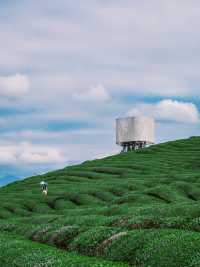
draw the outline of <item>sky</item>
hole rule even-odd
[[[176,0],[172,1],[162,0],[117,0],[86,0],[82,1],[62,0],[33,0],[0,0],[0,185],[4,184],[16,179],[45,172],[83,161],[118,153],[121,149],[115,145],[115,118],[123,116],[146,115],[156,117],[156,143],[198,135],[200,131],[199,111],[200,107],[200,35],[199,31],[200,21],[200,3],[195,0]]]

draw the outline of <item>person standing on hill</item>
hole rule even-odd
[[[40,184],[42,188],[42,192],[45,196],[46,195],[48,194],[48,183],[44,181],[41,181]]]

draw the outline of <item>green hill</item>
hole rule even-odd
[[[0,189],[0,266],[20,266],[53,266],[57,267],[62,266],[81,267],[94,266],[98,267],[105,266],[166,267],[200,267],[200,261],[200,137],[193,137],[186,140],[180,140],[153,146],[145,149],[87,162],[43,175],[30,178],[10,184]],[[40,180],[46,180],[49,184],[49,193],[47,197],[42,195],[39,185]]]

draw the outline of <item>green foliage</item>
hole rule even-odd
[[[15,182],[0,189],[0,235],[3,239],[8,238],[11,249],[6,252],[2,252],[6,245],[0,239],[0,266],[12,267],[11,263],[15,256],[14,266],[100,266],[121,266],[113,262],[121,261],[137,267],[187,267],[196,267],[200,266],[199,250],[200,226],[200,137],[195,137],[185,140],[181,140],[153,146],[143,150],[130,152],[92,161],[88,161],[76,166],[69,167],[40,176],[31,177],[27,179]],[[92,264],[84,257],[74,263],[70,262],[71,254],[67,254],[67,265],[55,261],[55,255],[61,255],[59,251],[51,246],[69,251],[98,258]],[[28,244],[36,247],[41,245],[27,241],[29,239],[36,242],[45,243],[45,251],[39,250],[37,259],[36,255],[23,244]],[[39,185],[40,180],[47,180],[49,184],[49,191],[48,196],[42,195]],[[22,236],[27,239],[21,239],[15,243],[10,233]],[[53,252],[52,264],[47,262],[46,254],[50,257]],[[26,259],[18,256],[23,250],[28,253],[23,255]],[[101,258],[112,260],[112,263],[102,262]],[[38,265],[34,265],[35,260]]]
[[[74,238],[81,232],[80,228],[79,228],[76,226],[64,226],[55,231],[49,236],[48,243],[55,245],[60,248],[64,248],[66,249]]]
[[[111,236],[117,232],[117,229],[115,229],[104,227],[95,227],[81,234],[77,237],[75,239],[70,245],[69,249],[72,251],[75,251],[79,253],[84,254],[91,256],[93,256],[97,254],[97,249],[98,247],[103,241]]]
[[[195,267],[199,266],[200,258],[200,235],[196,233],[178,231],[174,231],[164,236],[158,236],[152,239],[151,242],[146,243],[143,248],[142,251],[138,251],[136,256],[138,265],[142,267],[147,267],[145,266],[154,267],[166,267],[170,266],[171,267],[175,267],[179,266],[184,267],[192,266]]]
[[[2,267],[34,267],[38,266],[43,267],[67,267],[65,266],[74,267],[125,267],[128,265],[106,261],[93,258],[94,259],[82,256],[78,256],[77,254],[60,251],[52,247],[47,246],[36,243],[31,242],[27,240],[20,238],[17,236],[5,234],[0,233],[0,262]]]

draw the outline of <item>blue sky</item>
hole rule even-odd
[[[130,115],[150,115],[156,118],[156,134],[157,142],[188,137],[194,135],[199,135],[200,129],[199,113],[200,105],[199,75],[200,63],[200,36],[198,31],[200,24],[200,4],[196,1],[176,0],[172,2],[155,0],[145,1],[124,0],[114,1],[91,0],[79,1],[66,0],[48,1],[28,1],[21,0],[17,1],[0,1],[0,147],[0,185],[17,178],[63,167],[69,164],[116,153],[121,149],[115,145],[115,117]]]

